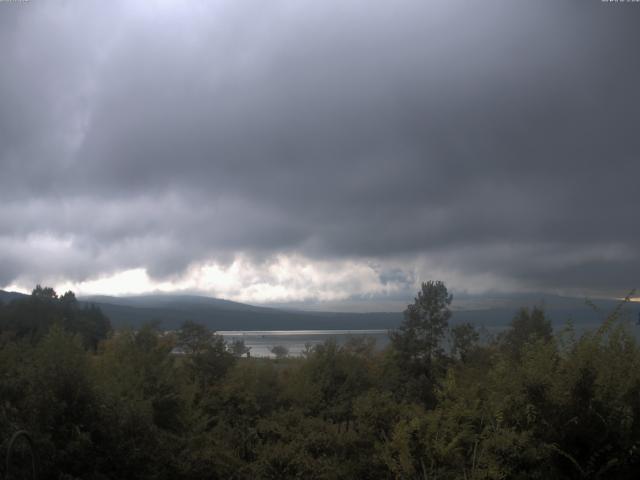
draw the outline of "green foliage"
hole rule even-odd
[[[546,317],[542,308],[535,307],[531,310],[524,308],[520,309],[510,324],[511,328],[502,334],[499,339],[503,349],[511,355],[515,357],[519,356],[522,349],[527,343],[540,339],[546,342],[551,340],[553,332],[550,320]]]
[[[201,390],[205,391],[222,378],[235,363],[236,358],[227,346],[222,336],[216,334],[200,324],[190,321],[186,321],[178,332],[175,346],[185,355],[185,363],[193,380],[198,383]]]
[[[111,330],[109,319],[95,305],[80,305],[74,294],[70,291],[59,297],[53,288],[38,285],[33,291],[31,296],[24,299],[15,300],[7,305],[0,305],[0,330],[2,338],[25,338],[36,341],[43,337],[53,325],[60,325],[66,330],[80,335],[85,346],[95,349],[100,341],[107,338]]]
[[[474,326],[468,323],[457,325],[451,328],[451,350],[453,355],[463,361],[467,360],[472,353],[477,347],[479,340],[479,335]]]
[[[289,350],[285,346],[279,345],[275,345],[277,346],[272,347],[270,351],[278,359],[282,359],[288,356],[289,354]]]
[[[321,415],[324,419],[328,419],[335,423],[350,422],[352,418],[352,411],[354,399],[369,388],[373,383],[370,372],[370,366],[367,358],[354,351],[351,345],[341,347],[333,340],[329,340],[322,344],[318,345],[296,373],[290,384],[295,388],[292,392],[292,400],[299,404],[305,411],[315,415]]]
[[[447,333],[451,312],[449,308],[452,298],[443,282],[437,281],[424,282],[413,304],[408,305],[404,313],[404,320],[399,329],[390,333],[390,338],[393,349],[388,368],[401,375],[393,375],[399,382],[391,387],[396,391],[428,405],[433,404],[437,383],[444,372],[445,360],[443,341]]]
[[[33,435],[45,478],[122,479],[451,479],[634,479],[640,466],[640,346],[617,308],[597,330],[578,335],[569,327],[555,335],[542,309],[518,311],[509,329],[492,342],[481,344],[472,325],[448,327],[450,296],[441,282],[425,283],[388,349],[377,351],[369,338],[353,337],[342,346],[333,341],[310,347],[301,358],[245,358],[244,344],[227,345],[219,335],[189,321],[177,333],[163,333],[150,324],[140,329],[90,336],[100,330],[70,291],[59,297],[50,289],[38,287],[27,301],[0,306],[0,447],[15,430],[27,428]]]
[[[240,339],[236,339],[232,341],[229,347],[229,351],[236,357],[241,357],[245,356],[249,357],[251,348],[246,346],[244,340]]]
[[[413,304],[408,305],[404,313],[404,320],[398,331],[392,332],[391,339],[394,346],[403,359],[409,362],[420,362],[427,365],[442,355],[442,341],[446,333],[451,313],[448,306],[452,303],[452,298],[443,282],[438,281],[423,282]]]

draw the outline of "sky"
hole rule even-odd
[[[379,309],[414,295],[421,281],[440,279],[460,294],[483,295],[493,292],[531,292],[620,297],[640,285],[640,53],[640,3],[591,0],[399,0],[381,3],[361,0],[84,1],[0,1],[0,289],[28,291],[38,283],[83,294],[132,294],[150,292],[189,292],[260,304],[324,305]]]

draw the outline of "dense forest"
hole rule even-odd
[[[608,314],[599,329],[577,335],[570,324],[555,332],[541,307],[517,311],[508,329],[494,338],[482,340],[472,324],[450,326],[452,297],[442,282],[426,282],[406,310],[401,328],[390,332],[390,345],[381,351],[366,338],[353,337],[343,346],[331,341],[308,350],[302,358],[249,358],[242,343],[230,344],[198,323],[186,322],[178,331],[165,333],[151,323],[137,330],[112,330],[108,318],[97,308],[80,304],[70,291],[59,297],[53,289],[37,287],[31,296],[0,305],[0,439],[4,452],[14,431],[27,430],[38,458],[39,478],[56,479],[508,479],[552,478],[556,479],[635,478],[640,468],[640,349],[624,313],[624,303]]]

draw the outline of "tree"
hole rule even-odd
[[[76,308],[78,303],[77,299],[73,291],[68,291],[63,294],[63,295],[59,297],[59,299],[62,305],[69,308]]]
[[[57,294],[53,288],[49,287],[43,287],[38,284],[32,292],[32,297],[42,299],[54,300],[58,298]]]
[[[184,322],[178,332],[177,341],[177,345],[186,355],[196,355],[205,351],[211,344],[214,339],[214,332],[210,331],[208,328],[201,324],[189,320]]]
[[[413,304],[408,305],[404,313],[404,320],[398,331],[391,332],[391,340],[395,348],[409,360],[419,360],[430,363],[442,353],[441,343],[446,333],[451,315],[449,307],[452,301],[452,295],[448,291],[444,283],[440,281],[429,281],[423,283]]]
[[[289,353],[289,349],[284,346],[280,345],[277,345],[273,347],[270,350],[272,354],[274,354],[277,359],[281,359],[287,357]]]
[[[390,338],[393,349],[393,368],[396,374],[396,386],[392,388],[398,392],[406,392],[409,396],[418,398],[428,404],[434,400],[434,391],[435,381],[443,365],[444,354],[442,343],[448,328],[448,322],[451,316],[449,306],[452,301],[452,295],[448,291],[444,283],[440,281],[422,282],[421,288],[413,304],[408,305],[404,313],[404,320],[399,329],[390,333]]]
[[[185,321],[178,332],[177,345],[188,357],[187,364],[191,370],[192,376],[199,384],[201,388],[206,389],[212,383],[222,378],[236,361],[232,353],[228,351],[227,346],[222,336],[210,330],[205,326],[192,321]]]
[[[521,308],[517,313],[511,322],[509,330],[505,332],[499,337],[499,341],[505,351],[516,357],[518,357],[524,345],[535,340],[542,340],[546,342],[552,340],[553,330],[550,320],[546,316],[544,310],[540,307],[535,307],[531,310],[528,308]]]
[[[246,346],[244,340],[240,339],[234,339],[229,347],[230,352],[236,357],[241,357],[245,356],[249,357],[251,348]]]
[[[452,327],[451,332],[451,340],[452,344],[451,346],[452,354],[460,358],[464,362],[477,344],[479,339],[479,335],[474,326],[469,323],[464,323]]]
[[[72,302],[69,306],[65,307],[63,325],[70,331],[80,333],[84,341],[84,345],[89,348],[94,350],[98,347],[99,342],[106,339],[111,331],[111,323],[107,316],[95,304],[86,305],[82,308],[77,308],[77,302]]]
[[[58,324],[65,330],[72,333],[79,333],[82,337],[84,346],[94,350],[97,348],[99,342],[107,338],[111,330],[110,321],[96,305],[82,305],[77,300],[74,293],[69,291],[59,297],[53,288],[38,285],[33,291],[31,296],[17,299],[7,306],[0,318],[0,328],[5,334],[19,338],[28,338],[35,342],[44,336],[52,326]]]

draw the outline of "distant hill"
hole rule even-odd
[[[213,330],[284,330],[317,329],[383,329],[394,328],[400,323],[402,316],[400,312],[382,313],[347,313],[295,311],[254,306],[236,302],[208,297],[181,295],[145,295],[129,297],[115,297],[93,296],[80,299],[98,305],[111,320],[114,326],[138,326],[146,322],[159,321],[162,328],[173,329],[178,327],[186,320],[192,320],[206,325]]]
[[[176,329],[186,320],[196,321],[216,330],[253,330],[374,329],[390,329],[398,327],[403,318],[401,312],[352,313],[292,310],[261,307],[209,297],[188,295],[157,294],[122,297],[104,296],[80,297],[80,301],[98,305],[116,328],[125,326],[138,327],[147,322],[158,321],[162,329]],[[595,300],[601,312],[597,312],[585,303],[584,299],[543,294],[501,294],[503,295],[462,296],[457,303],[454,297],[452,324],[467,322],[493,330],[505,328],[520,307],[542,305],[556,327],[563,326],[570,318],[578,328],[597,326],[618,303],[614,300]],[[625,307],[625,317],[634,323],[640,313],[640,303],[633,303]],[[19,293],[0,291],[0,301],[5,303],[25,295]]]
[[[9,292],[1,290],[0,291],[0,302],[4,303],[8,303],[13,300],[21,298],[26,296],[27,295],[21,293],[15,292]]]
[[[109,316],[115,326],[129,325],[136,326],[148,321],[159,321],[163,327],[169,329],[176,328],[185,320],[193,320],[204,324],[215,330],[295,330],[318,329],[385,329],[396,328],[402,321],[402,312],[355,313],[303,311],[260,307],[208,297],[181,295],[144,295],[131,297],[113,297],[95,296],[81,299],[95,303]],[[614,309],[618,302],[614,300],[595,300],[600,312],[596,312],[583,299],[544,294],[491,295],[479,296],[471,303],[468,297],[461,304],[469,306],[453,310],[452,324],[468,322],[478,326],[501,329],[509,323],[518,309],[522,307],[543,306],[555,327],[562,327],[570,318],[577,327],[583,328],[597,325],[603,321],[605,315]],[[625,314],[628,319],[635,320],[640,312],[640,304],[635,303],[625,307]]]
[[[188,295],[158,294],[152,295],[143,295],[119,297],[98,295],[94,296],[82,297],[82,301],[87,301],[92,303],[107,304],[147,308],[212,308],[230,311],[241,311],[250,312],[270,311],[274,309],[254,306],[233,301],[204,296]]]
[[[458,323],[469,322],[475,325],[491,328],[499,328],[507,326],[519,308],[539,306],[543,308],[555,328],[562,328],[570,320],[578,330],[596,327],[601,324],[608,314],[614,310],[621,301],[609,299],[593,299],[591,303],[595,305],[596,309],[587,303],[587,299],[546,294],[521,294],[479,295],[471,299],[466,298],[459,303],[466,303],[466,308],[454,311],[452,323]],[[636,324],[640,314],[640,303],[631,302],[622,307],[621,318]],[[454,308],[456,303],[454,296]]]
[[[201,323],[215,330],[288,330],[311,329],[382,329],[395,328],[402,319],[401,313],[355,313],[309,312],[259,307],[221,299],[200,296],[160,294],[121,297],[107,296],[97,296],[79,297],[79,301],[96,305],[107,315],[115,328],[128,326],[136,328],[148,322],[159,322],[161,328],[170,329],[178,328],[184,321],[189,320]],[[0,291],[0,301],[5,303],[27,296],[21,293]]]

